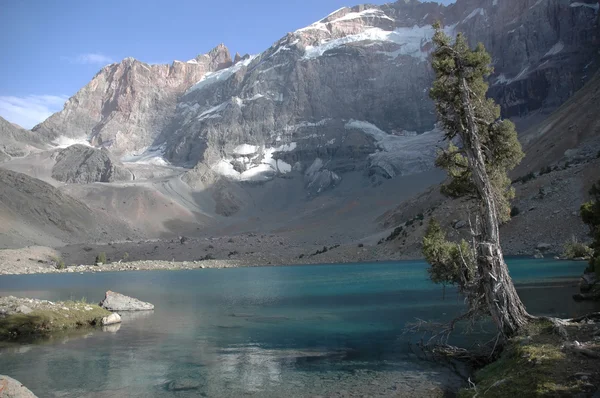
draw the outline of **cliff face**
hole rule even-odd
[[[380,179],[421,172],[431,167],[439,132],[434,127],[436,117],[427,92],[433,78],[428,62],[434,21],[440,20],[449,34],[465,32],[473,43],[482,41],[493,56],[495,72],[490,81],[491,93],[502,106],[506,117],[524,117],[553,110],[584,84],[598,67],[598,3],[566,0],[459,0],[449,7],[413,0],[403,0],[386,5],[344,8],[307,27],[288,34],[263,53],[253,56],[236,56],[234,63],[224,45],[189,62],[176,62],[171,65],[148,65],[132,59],[105,67],[88,85],[67,102],[64,109],[33,129],[52,138],[62,135],[87,138],[93,145],[105,147],[117,155],[147,152],[156,153],[174,164],[192,167],[201,162],[218,174],[234,180],[264,181],[278,175],[295,172],[300,174],[308,191],[315,194],[334,186],[350,171],[364,171],[365,179],[376,184]]]
[[[112,152],[121,155],[141,151],[153,143],[156,136],[168,123],[174,114],[176,101],[185,90],[208,72],[231,66],[232,61],[229,52],[222,44],[208,53],[186,62],[175,61],[172,65],[149,65],[131,58],[124,59],[122,62],[105,66],[93,79],[65,104],[64,109],[33,128],[33,131],[54,140],[61,136],[88,140],[93,146],[110,148]]]

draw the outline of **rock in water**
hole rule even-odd
[[[150,303],[143,302],[137,299],[123,295],[122,294],[110,291],[107,291],[105,295],[105,299],[99,303],[100,306],[108,310],[113,311],[139,311],[152,310],[154,309],[154,305]]]
[[[193,379],[189,378],[184,378],[186,379],[174,380],[167,383],[166,388],[169,391],[185,391],[196,390],[201,387],[201,383]]]
[[[29,389],[24,386],[18,381],[8,376],[0,375],[0,397],[5,398],[37,398]]]
[[[118,313],[114,313],[110,315],[102,318],[102,326],[106,326],[116,324],[121,323],[121,318],[119,314]]]

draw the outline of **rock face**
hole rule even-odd
[[[123,295],[122,294],[110,291],[107,291],[104,300],[99,303],[100,306],[110,311],[140,311],[153,310],[155,305],[149,303],[143,302],[137,299]]]
[[[254,56],[236,56],[234,62],[223,45],[196,59],[171,65],[148,65],[130,58],[102,69],[91,82],[67,102],[64,109],[33,129],[51,140],[62,134],[86,138],[95,146],[103,146],[118,155],[137,153],[155,153],[174,164],[192,168],[200,163],[229,180],[261,182],[289,173],[302,175],[309,196],[334,188],[350,172],[359,172],[372,184],[398,176],[418,173],[433,167],[432,161],[440,134],[434,127],[436,116],[427,92],[434,76],[428,64],[434,21],[441,20],[449,34],[466,33],[473,44],[482,41],[493,56],[495,72],[490,79],[491,93],[501,104],[505,116],[521,116],[524,120],[535,111],[548,112],[561,104],[590,78],[600,65],[597,51],[599,40],[597,1],[539,0],[460,0],[449,6],[414,0],[404,0],[380,6],[366,5],[340,9],[314,24],[288,34],[262,53]]]
[[[0,117],[0,163],[10,159],[13,157],[21,157],[26,155],[32,151],[32,150],[46,148],[45,137],[27,130],[21,128]]]
[[[103,317],[101,322],[102,326],[107,326],[121,323],[121,318],[119,314],[118,313],[114,313],[108,316],[104,317]]]
[[[125,58],[122,62],[109,65],[103,68],[91,81],[66,103],[63,110],[55,114],[32,130],[37,133],[50,139],[55,139],[64,136],[71,138],[84,139],[99,147],[110,147],[114,153],[121,155],[151,146],[156,138],[156,133],[161,131],[173,115],[177,98],[186,89],[199,80],[207,73],[227,67],[232,64],[229,52],[223,45],[219,45],[209,53],[185,62],[174,61],[172,65],[149,65],[131,58]]]
[[[18,381],[8,376],[0,375],[0,396],[3,398],[37,398],[29,389],[24,386]]]
[[[56,163],[53,167],[52,172],[52,177],[60,181],[70,183],[83,183],[125,181],[134,179],[131,172],[124,168],[119,161],[114,158],[105,148],[98,149],[79,144],[75,144],[59,151],[56,157]]]

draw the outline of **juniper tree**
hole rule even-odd
[[[507,172],[515,167],[524,157],[513,122],[500,119],[500,107],[490,98],[485,97],[489,86],[484,79],[492,73],[490,56],[481,43],[471,50],[464,35],[459,32],[454,40],[444,33],[438,23],[433,40],[434,48],[432,64],[436,78],[430,91],[449,147],[438,154],[436,165],[448,171],[449,181],[441,188],[444,194],[455,198],[468,196],[476,202],[476,215],[472,231],[472,242],[455,243],[447,241],[441,227],[431,224],[423,240],[424,255],[431,265],[430,274],[434,281],[455,284],[466,297],[469,305],[469,310],[462,318],[486,314],[490,315],[501,333],[506,337],[513,335],[532,318],[528,313],[517,294],[504,259],[500,244],[499,224],[510,218],[510,202],[514,194]]]
[[[588,225],[593,241],[590,247],[594,251],[590,259],[587,271],[594,272],[600,277],[600,179],[597,184],[593,184],[589,192],[593,199],[583,204],[580,209],[580,214],[584,223]]]

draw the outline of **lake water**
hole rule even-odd
[[[41,397],[89,397],[288,396],[339,395],[426,396],[439,384],[456,385],[462,381],[443,366],[421,360],[412,352],[409,341],[418,337],[403,334],[406,323],[418,318],[435,321],[448,320],[462,311],[461,301],[451,289],[446,290],[444,300],[442,289],[428,282],[424,261],[390,263],[165,271],[0,276],[0,295],[12,295],[53,300],[86,299],[90,302],[101,301],[106,290],[114,290],[155,304],[155,311],[124,316],[122,325],[104,331],[96,330],[58,338],[43,344],[13,346],[0,350],[0,373],[16,378]],[[510,272],[518,286],[518,291],[531,313],[569,317],[599,309],[598,304],[574,302],[570,297],[578,290],[574,281],[586,266],[581,262],[509,258]],[[469,335],[457,335],[455,343],[466,345],[489,338],[490,331],[484,328]]]

